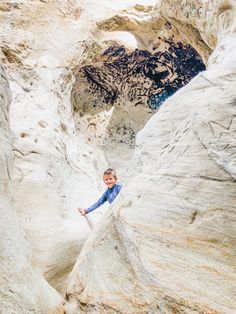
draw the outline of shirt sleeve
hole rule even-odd
[[[92,211],[93,211],[99,207],[107,201],[107,190],[106,190],[101,197],[100,197],[98,201],[88,208],[87,209],[87,213],[91,212]]]

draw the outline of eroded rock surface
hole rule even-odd
[[[94,41],[93,31],[96,27],[96,23],[112,16],[121,9],[138,1],[129,0],[125,3],[119,3],[112,1],[103,2],[98,6],[96,1],[46,1],[28,2],[23,0],[16,2],[3,1],[0,6],[1,24],[1,46],[0,57],[5,66],[12,92],[12,101],[10,109],[10,121],[13,137],[13,147],[14,159],[12,179],[13,201],[19,220],[24,228],[25,236],[33,252],[34,264],[37,269],[58,291],[63,292],[65,281],[74,264],[84,242],[91,231],[91,227],[98,221],[103,211],[99,210],[90,217],[90,223],[78,214],[76,208],[90,205],[100,194],[104,189],[101,179],[101,173],[109,165],[102,152],[87,144],[83,131],[78,129],[74,119],[70,100],[71,86],[74,81],[73,70],[87,54],[83,54],[87,42]],[[156,2],[151,0],[146,2],[153,4]]]
[[[235,2],[228,0],[205,1],[155,0],[100,1],[60,1],[22,1],[2,1],[0,5],[1,25],[2,29],[0,58],[5,67],[12,92],[12,102],[8,119],[9,96],[7,84],[3,74],[1,106],[1,127],[3,147],[1,151],[1,260],[1,309],[4,313],[58,313],[62,312],[60,296],[43,280],[43,275],[57,291],[63,292],[66,280],[88,235],[94,229],[70,277],[65,297],[67,313],[228,313],[235,313],[235,176],[235,98],[235,54]],[[121,179],[129,178],[119,198],[114,204],[114,215],[109,211],[98,226],[94,227],[103,212],[98,210],[85,219],[77,214],[76,207],[85,207],[95,200],[104,188],[101,181],[101,173],[108,165],[116,167]],[[203,66],[193,68],[192,57],[199,59],[197,52],[207,66],[207,71],[201,73],[184,87]],[[156,112],[158,105],[180,87],[178,91]],[[188,61],[184,65],[178,61]],[[19,222],[24,230],[23,236]]]
[[[62,299],[59,295],[43,278],[37,271],[33,270],[32,257],[29,247],[24,238],[23,233],[16,215],[12,199],[12,173],[13,165],[12,142],[12,136],[9,125],[9,108],[11,100],[11,93],[6,75],[2,67],[0,69],[0,135],[1,141],[0,164],[1,174],[0,197],[0,222],[1,226],[0,231],[0,262],[0,311],[5,314],[16,313],[63,313]]]
[[[74,110],[74,115],[77,129],[84,134],[88,143],[102,150],[108,162],[116,168],[121,169],[122,179],[125,175],[130,166],[130,160],[134,152],[137,132],[141,130],[150,118],[160,107],[165,100],[186,84],[198,73],[206,69],[203,61],[195,49],[181,36],[170,22],[165,21],[159,15],[155,24],[151,18],[155,8],[135,6],[118,15],[99,23],[97,41],[90,42],[85,49],[87,56],[81,65],[75,68],[75,81],[73,85],[71,98]],[[122,154],[122,159],[115,157]],[[132,16],[139,17],[138,21]]]
[[[33,252],[35,268],[59,291],[63,291],[66,278],[73,266],[80,250],[91,229],[87,222],[78,214],[76,208],[85,206],[99,195],[100,186],[95,183],[100,181],[100,173],[106,166],[105,158],[98,156],[94,161],[90,156],[97,156],[94,151],[88,147],[81,136],[77,136],[71,109],[70,96],[70,88],[73,78],[69,68],[73,63],[73,57],[81,54],[82,49],[77,37],[78,28],[84,36],[80,37],[81,42],[88,37],[90,29],[80,20],[81,6],[75,1],[60,1],[29,3],[24,0],[14,4],[6,1],[5,9],[0,9],[2,31],[1,36],[1,59],[5,66],[12,92],[12,101],[10,109],[10,120],[13,137],[13,143],[14,161],[12,175],[13,202],[19,219],[24,229],[26,238]],[[91,219],[93,224],[100,217],[101,213]],[[64,49],[70,45],[71,49]],[[87,29],[86,33],[82,30]]]
[[[231,1],[176,1],[160,1],[158,7],[162,16],[188,37],[193,36],[192,41],[198,41],[199,36],[209,48],[214,50],[208,62],[207,70],[196,77],[184,88],[171,97],[150,120],[138,136],[136,150],[130,177],[114,207],[114,213],[108,213],[89,239],[84,248],[69,279],[67,290],[69,313],[75,313],[80,307],[81,313],[232,313],[236,312],[235,295],[236,288],[235,221],[236,217],[235,198],[236,189],[235,178],[235,137],[236,131],[235,116],[236,42],[235,3]]]
[[[134,106],[142,105],[147,106],[152,109],[156,109],[170,96],[180,88],[186,85],[198,72],[203,71],[205,67],[200,57],[194,49],[189,45],[183,45],[181,42],[175,43],[171,40],[166,40],[158,38],[155,49],[157,51],[154,55],[147,51],[137,49],[129,53],[126,51],[125,46],[111,46],[103,52],[100,58],[101,59],[97,66],[96,64],[81,67],[76,74],[76,83],[72,92],[73,94],[75,110],[81,110],[82,114],[86,114],[86,104],[83,104],[80,100],[86,93],[90,99],[88,106],[95,107],[115,104],[125,102],[133,102]],[[83,78],[85,81],[83,90],[81,82]],[[159,47],[163,44],[164,48]]]

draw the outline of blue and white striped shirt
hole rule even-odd
[[[110,203],[112,203],[119,193],[122,187],[123,186],[119,184],[115,184],[111,189],[108,188],[97,202],[88,208],[87,209],[87,213],[88,213],[96,209],[106,202],[107,200]]]

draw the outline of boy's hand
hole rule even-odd
[[[84,216],[88,213],[87,212],[86,208],[78,208],[78,211],[82,214],[80,215]]]

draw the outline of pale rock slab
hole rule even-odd
[[[0,305],[1,313],[7,314],[16,313],[63,313],[62,297],[53,289],[37,271],[33,270],[33,257],[28,244],[25,240],[22,230],[18,221],[12,200],[12,170],[13,166],[12,143],[12,135],[9,126],[9,108],[11,100],[11,93],[5,72],[1,66],[0,71],[0,135],[1,141],[0,164],[1,173],[0,192],[0,222],[1,226],[0,230],[0,261],[1,274],[0,283]]]

